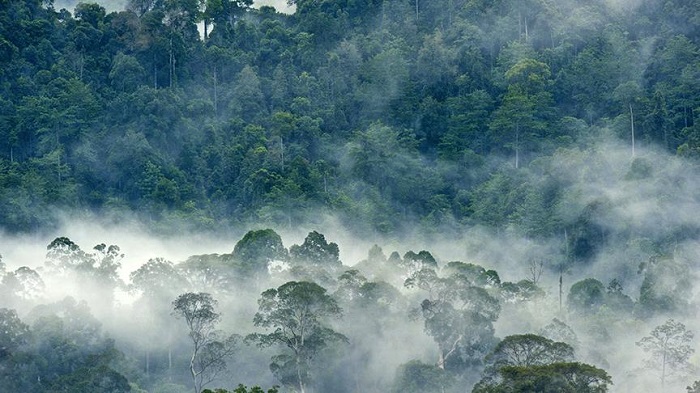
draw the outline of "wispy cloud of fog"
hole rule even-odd
[[[54,238],[63,236],[67,237],[80,246],[83,251],[89,251],[98,244],[115,245],[119,246],[124,254],[120,274],[123,279],[127,278],[128,274],[152,258],[161,257],[174,262],[183,261],[189,256],[210,253],[230,253],[239,237],[230,233],[231,238],[226,239],[224,234],[179,232],[168,236],[157,236],[136,218],[115,223],[103,221],[99,216],[86,217],[83,213],[78,217],[71,213],[63,213],[58,228],[50,233],[18,236],[14,235],[0,234],[0,252],[9,269],[15,269],[21,266],[36,268],[43,265],[46,258],[46,248]]]
[[[256,0],[254,3],[254,7],[267,6],[273,6],[277,11],[285,13],[293,13],[296,7],[288,5],[287,0]],[[118,12],[124,10],[128,4],[128,0],[94,0],[93,2],[101,5],[109,12]],[[77,4],[81,2],[85,2],[87,1],[75,0],[54,0],[54,8],[59,10],[64,8],[72,12]]]
[[[570,325],[581,343],[577,350],[579,359],[606,369],[614,378],[613,392],[658,392],[658,378],[641,368],[646,355],[634,344],[669,317],[663,314],[647,320],[604,310],[584,317],[568,312],[565,298],[573,282],[588,277],[596,278],[606,285],[613,278],[623,283],[623,292],[637,301],[644,276],[637,273],[640,265],[659,253],[667,253],[691,265],[692,298],[688,299],[691,309],[676,317],[699,335],[700,327],[696,317],[700,293],[697,271],[700,258],[700,182],[696,164],[652,148],[638,148],[633,158],[629,144],[603,136],[585,149],[566,149],[532,163],[518,174],[534,185],[548,177],[562,185],[560,203],[551,207],[560,223],[561,232],[545,238],[527,237],[519,229],[517,220],[501,228],[471,227],[455,234],[453,227],[424,236],[418,231],[384,237],[362,235],[347,229],[342,220],[332,215],[315,218],[299,228],[274,228],[282,237],[285,247],[301,243],[310,231],[317,230],[339,246],[343,268],[348,269],[365,259],[372,244],[378,244],[387,256],[394,250],[402,255],[408,251],[429,250],[442,266],[455,260],[477,264],[497,271],[502,281],[516,282],[530,277],[530,261],[543,261],[544,268],[539,284],[545,290],[545,298],[528,303],[505,306],[495,326],[497,337],[523,333],[536,333],[556,317]],[[236,243],[249,228],[228,229],[219,233],[172,232],[169,236],[155,235],[137,220],[126,219],[118,223],[107,223],[96,217],[65,213],[60,229],[51,234],[16,236],[0,235],[0,252],[10,271],[22,266],[38,268],[45,264],[46,246],[57,236],[67,236],[85,251],[100,243],[119,245],[124,256],[118,276],[128,283],[129,274],[152,258],[161,257],[178,264],[193,255],[231,253]],[[379,387],[390,386],[396,367],[414,358],[433,364],[437,358],[434,342],[423,330],[421,320],[408,320],[406,312],[383,321],[382,330],[356,314],[338,323],[338,329],[353,339],[346,362],[355,369],[348,379],[363,378]],[[114,309],[99,302],[83,283],[47,278],[47,302],[58,300],[67,294],[86,300],[111,334],[119,337],[122,343],[167,324],[174,324],[168,309],[152,310],[153,320],[147,321],[124,317],[139,314],[126,302]],[[567,236],[574,236],[577,221],[593,203],[602,206],[588,221],[602,229],[606,238],[587,261],[575,261],[564,273],[563,311],[559,309],[559,266],[566,261]],[[243,293],[239,290],[234,298],[221,295],[222,326],[225,330],[245,334],[255,330],[252,321],[259,292]],[[273,380],[267,368],[270,352],[255,352],[246,365],[235,360],[242,374],[236,377],[249,384]],[[183,344],[173,337],[169,343],[154,342],[154,351]],[[398,287],[410,302],[417,299],[417,294]],[[692,381],[686,379],[670,383],[681,389]]]

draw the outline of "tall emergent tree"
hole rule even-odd
[[[195,393],[200,393],[204,386],[215,379],[218,374],[226,369],[225,358],[231,355],[235,348],[237,338],[234,334],[224,340],[220,340],[220,334],[214,329],[221,316],[214,310],[217,302],[209,293],[186,293],[177,297],[173,304],[173,313],[176,317],[184,319],[189,330],[189,336],[193,344],[189,367]]]
[[[460,262],[450,264],[455,272],[447,278],[440,278],[433,269],[425,268],[414,273],[403,284],[408,288],[419,288],[426,292],[428,297],[421,302],[419,312],[423,317],[425,330],[438,344],[438,357],[437,366],[441,369],[460,369],[479,365],[484,355],[489,352],[495,343],[493,322],[497,320],[501,309],[499,302],[475,282],[478,277],[469,277],[466,273],[467,268],[459,270]]]
[[[644,351],[650,354],[650,358],[646,362],[646,366],[653,370],[658,370],[662,386],[663,387],[668,376],[682,372],[688,369],[690,357],[694,351],[693,347],[690,344],[694,335],[692,331],[687,330],[683,323],[669,319],[663,324],[658,326],[652,331],[650,335],[643,338],[635,344],[641,347]]]
[[[325,323],[328,318],[340,318],[342,311],[334,299],[326,293],[326,289],[312,282],[302,282],[290,281],[276,289],[272,288],[264,291],[258,301],[259,309],[253,320],[255,326],[273,330],[270,334],[257,333],[249,335],[247,340],[258,343],[259,347],[268,347],[274,345],[280,345],[290,350],[292,354],[282,354],[272,358],[271,369],[282,383],[298,388],[301,393],[305,393],[309,379],[309,361],[330,343],[347,340],[345,336],[333,330]]]
[[[514,152],[516,169],[520,167],[521,155],[525,148],[533,144],[534,140],[541,138],[547,129],[548,119],[551,113],[552,96],[549,90],[551,72],[548,65],[530,58],[519,61],[504,74],[508,84],[502,104],[494,113],[490,126],[494,139],[498,140]]]

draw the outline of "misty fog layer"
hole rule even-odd
[[[497,271],[501,285],[484,287],[501,302],[500,316],[494,323],[494,338],[530,333],[543,334],[554,320],[563,321],[574,335],[566,341],[574,347],[576,359],[604,369],[612,376],[611,391],[659,391],[658,378],[644,368],[645,353],[635,344],[670,316],[684,323],[690,331],[697,331],[697,243],[698,179],[692,163],[654,149],[639,148],[633,157],[627,144],[602,136],[598,142],[582,149],[563,149],[512,175],[524,184],[554,183],[562,185],[557,204],[548,210],[568,231],[548,237],[526,236],[516,224],[499,229],[475,226],[458,233],[437,231],[429,237],[408,234],[403,240],[353,237],[335,220],[327,218],[322,230],[329,242],[336,241],[340,264],[328,262],[334,248],[323,249],[323,241],[314,252],[320,264],[302,263],[286,252],[303,248],[305,231],[280,230],[286,251],[267,261],[268,270],[255,278],[239,270],[233,244],[239,234],[221,233],[208,238],[193,234],[154,238],[143,226],[112,226],[67,218],[55,236],[67,234],[90,254],[88,244],[117,244],[119,248],[117,276],[111,289],[92,282],[95,278],[79,267],[80,261],[68,260],[60,270],[55,261],[64,257],[80,259],[76,250],[55,252],[36,245],[49,243],[54,235],[27,237],[3,236],[3,262],[8,273],[27,265],[40,275],[44,285],[30,290],[31,282],[22,282],[25,290],[3,298],[3,307],[14,308],[27,323],[36,322],[37,305],[65,303],[68,295],[95,317],[103,335],[115,339],[116,348],[126,354],[130,367],[143,370],[148,361],[151,374],[164,374],[177,383],[187,386],[187,332],[172,314],[171,303],[180,292],[206,292],[214,295],[222,316],[218,329],[244,336],[257,330],[253,322],[260,292],[292,280],[309,279],[320,283],[343,304],[343,316],[332,325],[349,340],[331,351],[316,371],[314,385],[320,391],[382,391],[394,386],[399,366],[415,359],[430,365],[437,361],[438,351],[416,312],[427,293],[404,285],[422,266],[408,263],[407,251],[429,250],[436,260],[435,270],[443,277],[449,276],[449,262],[459,261]],[[280,383],[269,372],[270,349],[259,349],[251,343],[239,346],[227,365],[228,371],[216,380],[216,386],[256,385],[271,386]],[[606,286],[615,279],[628,303],[587,303],[583,309],[572,301],[572,285],[587,278],[598,280]],[[133,273],[155,260],[167,261],[179,277],[161,276],[148,288]],[[359,297],[362,282],[386,283],[388,291],[364,303]],[[591,234],[580,226],[594,226],[605,239],[595,243],[595,250],[578,250],[580,239]],[[533,279],[541,294],[515,293],[506,285]],[[654,273],[656,299],[644,300],[644,285]],[[664,382],[679,389],[691,383],[692,373]],[[478,368],[458,382],[465,389],[478,380]],[[404,263],[396,266],[387,261],[392,250],[403,256]],[[563,273],[563,305],[560,309],[558,279]],[[676,305],[655,305],[664,295],[673,299]],[[656,260],[669,260],[666,265],[652,267]],[[357,269],[353,278],[342,273]],[[536,205],[524,204],[522,208],[537,209]],[[595,212],[587,213],[591,206],[599,206]],[[148,375],[141,382],[148,387]],[[532,269],[542,266],[537,275]]]

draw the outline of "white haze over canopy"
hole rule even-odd
[[[72,12],[77,4],[81,2],[92,3],[96,3],[101,5],[109,12],[116,12],[124,10],[129,0],[55,0],[54,4],[54,8],[58,10],[64,8]],[[285,13],[294,13],[294,6],[288,5],[286,0],[254,0],[254,7],[267,6],[273,6],[277,11]]]

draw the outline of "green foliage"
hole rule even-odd
[[[105,338],[101,331],[100,324],[92,315],[84,302],[78,303],[69,297],[60,302],[37,307],[26,319],[33,320],[31,327],[20,320],[14,310],[0,309],[0,323],[3,333],[0,337],[0,383],[4,391],[63,392],[81,392],[85,390],[99,392],[128,392],[133,391],[126,377],[119,370],[118,366],[124,355],[115,348],[114,341]]]
[[[332,267],[336,267],[342,264],[339,258],[339,249],[337,244],[332,242],[330,243],[327,242],[324,235],[312,230],[306,237],[302,245],[294,245],[289,248],[290,261],[293,263],[321,267],[325,266]]]
[[[0,221],[5,230],[27,232],[56,225],[59,218],[51,213],[55,207],[118,215],[138,211],[158,230],[169,231],[183,223],[196,230],[263,222],[280,227],[310,222],[309,213],[332,211],[357,232],[393,232],[416,220],[427,233],[439,226],[483,225],[501,228],[513,225],[533,238],[560,233],[564,224],[555,213],[561,187],[555,181],[532,185],[506,167],[491,166],[494,157],[508,157],[519,171],[563,148],[586,148],[592,130],[610,125],[627,135],[628,114],[634,112],[636,139],[687,157],[695,157],[700,145],[697,129],[698,85],[697,7],[683,3],[637,7],[633,16],[578,2],[550,4],[537,3],[326,1],[295,1],[296,14],[280,14],[270,7],[252,8],[252,0],[128,1],[128,11],[110,12],[98,4],[80,3],[72,15],[43,1],[9,2],[0,11]],[[572,257],[588,261],[604,238],[589,211],[570,228]],[[628,179],[641,179],[645,171],[636,163]]]
[[[574,350],[569,344],[562,342],[557,342],[535,334],[510,335],[498,343],[486,359],[487,366],[484,371],[484,376],[474,387],[473,392],[508,392],[549,391],[550,387],[553,391],[572,392],[607,392],[607,384],[612,383],[610,378],[605,371],[586,364],[572,363],[574,356]]]
[[[269,262],[276,260],[281,260],[283,261],[287,259],[287,250],[283,245],[280,237],[273,229],[265,229],[263,230],[253,230],[246,233],[243,238],[236,243],[232,255],[241,273],[245,277],[259,277],[266,274]]]
[[[522,335],[514,335],[508,336],[498,343],[489,356],[488,362],[496,367],[511,366],[525,366],[542,365],[573,360],[574,352],[573,348],[568,344],[561,342],[556,342],[544,337],[533,334],[526,334]]]
[[[19,348],[26,343],[29,338],[29,327],[20,320],[16,311],[4,308],[0,309],[0,362],[4,362],[9,357]]]
[[[695,393],[700,392],[700,381],[695,381],[692,386],[689,386],[685,389],[687,389],[687,393]]]
[[[453,382],[448,374],[443,370],[434,365],[426,364],[417,360],[413,360],[400,366],[393,386],[392,391],[398,393],[402,392],[419,393],[428,391],[433,392],[445,391]]]
[[[245,386],[243,384],[239,384],[237,388],[231,391],[224,389],[217,389],[213,390],[207,389],[203,390],[202,393],[266,393],[262,388],[258,386],[254,386],[249,389]],[[267,393],[279,393],[277,387],[274,387],[267,390]]]
[[[478,283],[472,282],[469,277],[459,273],[454,273],[447,278],[439,277],[435,271],[429,268],[424,268],[411,274],[404,284],[407,288],[418,288],[427,293],[428,297],[421,302],[420,307],[414,311],[423,317],[425,332],[433,338],[438,347],[438,367],[459,373],[479,365],[482,359],[490,350],[495,342],[493,322],[497,320],[501,309],[500,302]],[[461,263],[453,262],[452,268]]]
[[[502,381],[495,385],[484,386],[477,385],[472,391],[473,393],[538,392],[587,393],[603,393],[608,391],[608,385],[612,384],[612,378],[603,370],[590,365],[581,363],[559,362],[545,365],[519,366],[507,366],[500,369]]]
[[[594,311],[596,310],[605,303],[605,287],[601,282],[593,278],[587,278],[572,285],[567,298],[567,303],[572,310],[582,312]]]
[[[275,289],[265,290],[258,301],[259,309],[253,320],[254,325],[268,330],[273,329],[272,333],[257,333],[249,335],[246,340],[257,343],[260,347],[281,346],[291,351],[274,357],[270,368],[282,383],[304,391],[304,387],[311,382],[310,362],[319,352],[332,343],[347,340],[345,336],[328,327],[326,320],[340,317],[342,311],[334,299],[327,294],[325,288],[311,282],[302,282],[290,281]]]
[[[689,280],[690,268],[686,260],[672,256],[662,255],[651,257],[648,262],[640,265],[640,273],[644,273],[644,279],[641,286],[638,304],[638,312],[643,316],[650,316],[662,312],[680,312],[687,308],[687,301],[692,285]]]
[[[624,244],[618,258],[644,261],[636,304],[621,288],[631,282],[627,266],[602,281],[587,279],[573,284],[568,299],[570,310],[581,314],[652,318],[666,314],[683,315],[693,309],[692,262],[680,250],[700,233],[694,220],[666,221],[667,216],[679,216],[675,190],[691,190],[700,148],[700,8],[692,1],[643,2],[627,9],[616,2],[295,0],[295,14],[280,14],[270,7],[253,8],[252,0],[128,0],[126,11],[112,12],[95,3],[79,3],[71,14],[47,0],[11,1],[0,4],[0,231],[51,233],[62,223],[64,211],[116,221],[135,215],[157,232],[238,230],[245,227],[314,228],[331,216],[364,239],[380,234],[393,241],[411,235],[461,234],[473,227],[494,238],[521,235],[552,248],[550,261],[565,270],[596,262],[608,246]],[[141,291],[139,319],[159,320],[158,306],[192,288],[239,294],[264,283],[273,260],[293,264],[285,273],[297,283],[264,292],[258,316],[259,344],[281,343],[282,318],[273,319],[273,308],[290,310],[282,298],[310,301],[322,316],[309,322],[313,332],[303,346],[290,346],[273,358],[273,369],[282,383],[300,389],[317,374],[306,356],[343,339],[322,319],[338,317],[340,306],[313,280],[331,289],[354,318],[370,315],[378,330],[387,319],[405,315],[403,297],[392,285],[405,284],[422,292],[413,310],[439,349],[438,367],[415,363],[403,370],[431,382],[422,390],[448,389],[446,373],[468,381],[467,369],[477,370],[484,354],[495,346],[493,325],[505,303],[525,304],[546,295],[536,279],[503,283],[496,272],[475,264],[452,262],[443,266],[428,250],[386,257],[377,246],[355,272],[343,272],[337,245],[315,231],[288,252],[275,230],[248,231],[230,254],[195,255],[178,264],[154,258],[130,275],[132,288]],[[126,390],[121,370],[87,356],[108,357],[111,350],[80,306],[60,306],[90,323],[82,327],[37,311],[46,326],[31,325],[54,342],[27,335],[11,311],[3,314],[18,339],[5,338],[14,352],[0,370],[18,376],[8,390],[36,392],[38,376],[55,391],[100,390],[99,381],[115,391]],[[122,283],[118,272],[124,256],[118,246],[103,244],[85,250],[64,236],[50,243],[42,269],[9,264],[0,269],[0,299],[22,311],[47,294],[46,274],[80,278],[81,290],[110,305]],[[153,329],[139,339],[138,357],[160,357],[159,369],[145,370],[138,386],[177,390],[185,381],[165,382],[165,368],[188,361],[175,340]],[[574,389],[566,368],[515,365],[498,375],[514,389]],[[609,146],[628,143],[630,126],[644,149],[619,170]],[[655,148],[684,158],[670,163],[683,174],[675,176],[655,160]],[[548,330],[552,340],[568,342],[568,329],[555,322]],[[651,206],[656,213],[642,223],[623,214]],[[575,372],[596,377],[602,392],[607,382],[601,374],[581,366]],[[203,346],[202,359],[215,359],[220,345]],[[370,365],[358,344],[352,356]],[[89,349],[79,354],[74,349],[81,338]],[[602,192],[622,183],[626,193]],[[597,144],[601,135],[616,143]]]
[[[508,282],[504,282],[500,284],[500,288],[499,294],[505,303],[519,303],[544,297],[544,291],[530,280],[522,280],[516,283]]]
[[[215,379],[218,374],[226,371],[226,358],[230,357],[236,348],[238,337],[233,335],[223,339],[215,329],[221,315],[214,310],[217,302],[209,293],[184,293],[176,298],[172,303],[173,313],[177,318],[184,319],[188,329],[188,334],[192,343],[191,358],[189,365],[189,369],[195,391],[200,392],[205,385]]]
[[[176,269],[173,263],[163,258],[153,258],[129,275],[132,285],[144,292],[144,295],[154,297],[169,293],[184,286],[185,280]]]

